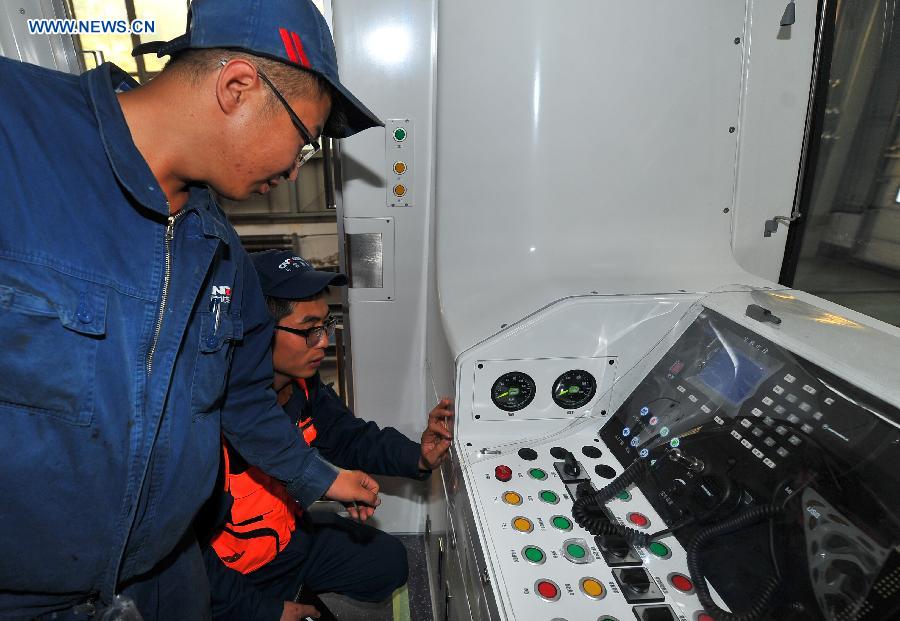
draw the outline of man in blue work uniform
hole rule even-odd
[[[122,595],[133,600],[144,619],[208,619],[209,597],[204,564],[190,524],[215,485],[223,434],[242,456],[278,480],[303,507],[322,496],[377,505],[377,484],[362,472],[337,471],[297,436],[271,392],[272,371],[268,339],[270,324],[255,271],[211,192],[240,200],[295,176],[303,153],[315,150],[320,133],[341,138],[381,123],[339,82],[333,44],[326,23],[309,0],[194,0],[188,33],[153,49],[174,59],[156,79],[141,87],[109,63],[78,77],[0,58],[0,185],[3,189],[0,252],[0,446],[0,619],[87,619],[100,616]]]
[[[363,601],[380,602],[407,581],[408,570],[405,549],[397,538],[368,526],[356,523],[330,513],[296,515],[261,474],[248,467],[237,450],[227,446],[227,483],[234,501],[226,524],[213,539],[211,548],[204,551],[210,578],[215,621],[274,621],[289,619],[286,606],[301,587],[313,593],[338,592]],[[272,350],[274,373],[273,386],[297,436],[301,434],[332,463],[373,473],[423,479],[445,459],[452,439],[451,400],[443,398],[431,412],[419,444],[396,430],[357,418],[317,373],[335,326],[325,296],[330,285],[346,285],[345,275],[314,270],[308,262],[288,251],[270,251],[252,254],[270,314],[276,322]],[[278,533],[277,544],[270,534]]]

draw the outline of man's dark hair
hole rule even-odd
[[[265,297],[267,308],[270,315],[276,323],[292,313],[296,303],[301,302],[315,301],[324,297],[329,293],[329,287],[327,287],[315,295],[300,299],[287,299],[270,296]]]

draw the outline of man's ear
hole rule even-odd
[[[253,94],[258,93],[260,88],[260,82],[255,67],[249,62],[242,59],[232,59],[222,67],[215,84],[216,97],[220,108],[225,114],[230,116],[238,111],[248,101],[252,99]]]

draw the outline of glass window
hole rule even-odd
[[[875,0],[869,3],[839,0],[831,5],[826,24],[806,181],[800,203],[803,216],[791,229],[782,282],[900,327],[900,153],[900,23],[895,0]]]

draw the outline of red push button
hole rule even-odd
[[[508,466],[504,465],[500,465],[495,468],[495,478],[502,482],[508,482],[512,477],[512,471]]]
[[[560,592],[558,586],[550,580],[540,580],[535,584],[535,589],[539,596],[548,601],[555,601],[559,598]]]
[[[693,591],[693,583],[687,576],[677,573],[669,574],[669,581],[674,588],[685,593],[689,593]]]
[[[633,524],[641,528],[645,528],[650,525],[650,520],[645,515],[636,512],[632,512],[627,515],[627,520]]]
[[[700,612],[696,618],[696,621],[715,621],[713,617],[705,612]]]

